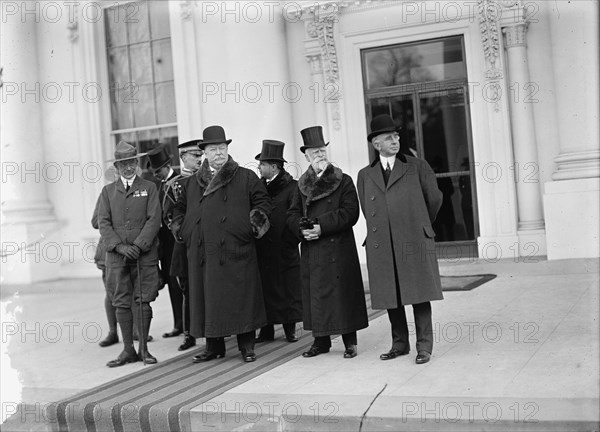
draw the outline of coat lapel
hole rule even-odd
[[[397,158],[389,178],[387,186],[388,189],[396,182],[402,178],[409,171],[410,165],[401,161],[401,160]],[[382,178],[384,176],[381,174]]]
[[[379,160],[373,165],[371,165],[367,173],[378,187],[383,191],[387,190],[386,189],[381,164]]]
[[[206,160],[204,162],[197,175],[201,187],[205,188],[203,196],[207,196],[221,188],[225,187],[230,182],[231,182],[237,172],[239,165],[229,156],[228,161],[217,171],[212,179],[210,169]]]

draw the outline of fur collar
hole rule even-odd
[[[196,178],[200,186],[204,191],[203,196],[206,196],[227,185],[233,178],[237,172],[239,166],[229,155],[227,162],[215,173],[214,177],[212,177],[210,168],[206,159],[204,161],[200,169],[196,174]]]
[[[270,196],[275,196],[279,194],[284,188],[290,184],[293,180],[292,176],[286,171],[282,170],[276,178],[272,181],[265,185]],[[266,181],[263,182],[266,183]]]
[[[312,166],[309,166],[308,170],[298,179],[298,186],[301,193],[306,196],[306,204],[321,199],[330,195],[337,190],[341,183],[343,174],[342,170],[329,164],[322,175],[318,178]]]

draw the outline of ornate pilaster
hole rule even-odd
[[[520,233],[526,231],[543,230],[544,226],[541,190],[539,186],[539,161],[537,151],[537,142],[532,104],[526,101],[509,98],[509,102],[514,160],[514,169],[517,197],[519,222],[518,227]],[[504,47],[506,51],[506,63],[509,82],[513,85],[522,86],[531,81],[528,64],[526,37],[528,24],[524,16],[524,9],[521,14],[516,16],[516,20],[509,25],[501,27],[504,38]],[[511,7],[516,3],[518,8],[522,6],[517,2],[512,2]]]
[[[498,4],[492,0],[479,0],[478,8],[479,16],[479,24],[482,40],[486,65],[486,69],[485,73],[487,84],[492,91],[491,100],[495,101],[494,108],[495,112],[500,112],[500,93],[501,95],[500,81],[503,77],[502,70],[498,67],[500,46],[499,35],[499,26],[498,22],[501,15],[501,11]]]

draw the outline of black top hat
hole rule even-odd
[[[313,126],[304,129],[300,131],[303,139],[304,145],[299,148],[303,154],[307,148],[315,148],[327,146],[329,142],[325,143],[321,126]]]
[[[283,158],[284,144],[283,142],[275,140],[262,140],[262,149],[261,153],[256,156],[255,159],[261,161],[275,161],[288,162]]]
[[[206,145],[213,144],[218,144],[222,143],[229,144],[232,140],[226,138],[224,129],[220,126],[210,126],[205,128],[203,132],[203,140],[197,145],[202,149],[204,149]]]
[[[177,146],[181,153],[188,151],[195,150],[200,150],[199,144],[203,141],[200,139],[195,139],[180,144]]]
[[[147,154],[149,160],[150,166],[153,170],[157,170],[171,163],[171,156],[168,151],[167,146],[163,144],[151,150]]]
[[[370,125],[371,127],[371,132],[367,138],[370,143],[375,136],[384,133],[394,132],[398,132],[401,128],[395,124],[391,116],[386,114],[382,114],[373,118]]]

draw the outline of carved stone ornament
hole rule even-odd
[[[180,4],[180,16],[183,21],[189,21],[191,18],[193,14],[193,8],[196,4],[196,2],[191,0],[185,0],[187,1],[182,1]]]
[[[519,24],[503,27],[502,31],[505,37],[505,49],[507,49],[518,46],[526,47],[526,35],[528,23],[524,22]]]
[[[79,30],[78,26],[79,20],[79,12],[78,5],[75,1],[73,16],[69,16],[69,22],[67,26],[68,33],[68,37],[69,41],[73,43],[77,41],[79,36]]]

